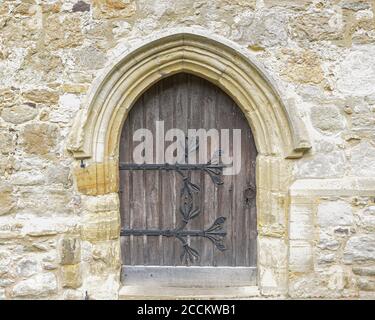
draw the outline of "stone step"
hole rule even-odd
[[[212,300],[219,299],[217,300],[226,299],[249,299],[260,298],[260,293],[257,286],[230,287],[212,288],[200,288],[166,287],[134,286],[124,286],[120,289],[119,296],[119,300],[150,300],[154,299],[159,300],[181,300],[179,299],[196,300],[205,299]]]

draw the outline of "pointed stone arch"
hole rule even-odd
[[[86,108],[82,110],[77,120],[74,132],[69,139],[68,148],[76,158],[93,158],[97,163],[116,158],[118,149],[118,135],[128,112],[136,100],[145,90],[164,77],[180,72],[189,72],[204,78],[216,84],[232,97],[245,114],[254,133],[258,150],[262,155],[277,155],[289,158],[298,158],[311,147],[303,122],[299,118],[294,107],[282,99],[274,83],[248,53],[234,43],[216,36],[209,36],[186,29],[174,33],[163,34],[153,39],[148,39],[141,44],[126,52],[115,62],[108,67],[92,86],[85,103]]]
[[[82,239],[93,242],[108,241],[115,252],[120,252],[119,235],[120,226],[118,196],[118,170],[119,142],[123,124],[129,111],[139,96],[160,79],[181,72],[191,73],[211,81],[226,92],[234,100],[244,113],[252,130],[258,151],[257,168],[258,279],[259,288],[263,294],[286,294],[288,277],[288,191],[292,181],[292,159],[301,157],[311,147],[305,127],[293,105],[283,100],[275,84],[247,52],[236,44],[220,37],[207,34],[190,29],[179,29],[146,39],[126,52],[116,61],[108,67],[92,86],[82,109],[76,117],[68,142],[67,148],[76,160],[74,174],[78,191],[83,195],[87,203],[82,224]],[[120,279],[120,257],[118,256],[108,273],[114,279]],[[80,167],[80,161],[84,161],[85,167]]]

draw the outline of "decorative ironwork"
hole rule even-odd
[[[185,230],[188,223],[200,214],[200,209],[194,207],[194,194],[200,192],[200,187],[191,181],[191,172],[197,170],[207,173],[215,185],[221,185],[223,183],[220,177],[225,166],[220,161],[220,150],[214,156],[207,164],[188,164],[187,162],[189,153],[198,150],[198,145],[195,140],[191,145],[185,144],[185,163],[166,164],[136,164],[120,163],[120,170],[155,170],[176,171],[182,177],[183,183],[180,194],[181,200],[179,211],[182,217],[180,226],[174,229],[159,230],[147,229],[121,229],[121,236],[157,236],[174,237],[181,241],[182,245],[182,252],[180,257],[181,261],[187,264],[199,260],[200,258],[198,251],[190,246],[188,242],[188,237],[201,237],[209,239],[215,246],[218,250],[222,251],[226,250],[224,243],[224,239],[226,235],[224,229],[225,217],[220,217],[215,220],[210,227],[204,230]]]

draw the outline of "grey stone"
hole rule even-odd
[[[371,4],[364,1],[362,2],[358,1],[346,0],[341,4],[341,8],[343,9],[347,9],[355,11],[370,9]]]
[[[354,230],[353,230],[349,227],[340,227],[342,226],[334,228],[334,233],[337,235],[345,236],[349,236],[353,231],[354,234]]]
[[[34,276],[26,280],[17,283],[13,288],[12,292],[12,296],[16,297],[29,296],[44,296],[56,293],[57,289],[57,281],[56,276],[52,273],[41,273]]]
[[[5,293],[5,289],[1,288],[0,289],[0,300],[5,300],[6,298]]]
[[[335,261],[335,256],[337,256],[333,253],[329,253],[331,254],[323,254],[319,256],[317,260],[318,264],[327,264],[331,263]]]
[[[326,106],[322,106],[313,106],[311,109],[311,120],[314,127],[320,130],[324,133],[331,134],[336,133],[341,130],[345,127],[345,119],[340,113],[337,107],[333,105]]]
[[[11,276],[7,275],[9,276],[4,276],[1,278],[0,279],[0,287],[7,287],[15,283],[15,280],[13,276]]]
[[[368,262],[375,262],[375,234],[370,235],[359,235],[351,237],[348,241],[344,250],[344,254],[343,259],[344,263],[351,263],[355,262],[359,263]]]
[[[321,238],[318,244],[317,245],[318,248],[325,250],[330,250],[334,251],[338,249],[340,246],[340,242],[335,239]]]
[[[92,46],[89,46],[78,50],[75,56],[75,60],[78,65],[84,70],[92,70],[99,69],[103,67],[106,61],[106,57],[104,53],[98,49]]]
[[[368,176],[372,177],[375,176],[375,146],[368,142],[364,141],[354,147],[351,151],[351,160],[350,160],[352,167],[352,174],[356,176]]]
[[[348,55],[343,58],[337,73],[338,78],[337,82],[337,86],[340,91],[344,93],[360,96],[368,95],[373,93],[373,84],[375,81],[375,66],[373,62],[373,57],[375,53],[375,48],[372,46],[364,46],[357,50],[349,51]]]
[[[358,267],[353,267],[352,270],[354,274],[362,276],[375,276],[375,266],[365,267],[360,267],[356,266]]]
[[[12,260],[10,252],[3,250],[1,251],[0,252],[0,276],[10,271],[10,267],[12,262]]]
[[[4,108],[2,112],[1,113],[1,117],[2,117],[4,121],[15,124],[20,124],[31,120],[35,118],[38,112],[37,109],[32,107],[28,105],[18,105],[8,108]]]
[[[24,258],[20,260],[16,268],[17,275],[21,277],[28,277],[35,274],[36,273],[40,270],[40,266],[37,260],[30,258]]]
[[[307,157],[301,160],[297,168],[296,174],[297,178],[337,178],[343,176],[345,172],[345,165],[346,161],[344,153],[340,151],[335,151],[328,153],[318,153],[311,157]]]
[[[75,264],[79,262],[80,260],[80,250],[81,252],[80,244],[80,240],[76,238],[63,238],[61,241],[61,264],[64,265]]]
[[[13,136],[12,134],[4,130],[0,130],[0,153],[6,155],[13,151],[14,151],[14,147]]]
[[[362,277],[358,279],[358,287],[360,290],[367,291],[375,291],[375,279],[368,278],[364,278]]]
[[[333,201],[331,202],[325,202],[321,203],[318,207],[318,214],[317,212],[318,219],[318,223],[321,227],[344,226],[351,226],[353,223],[353,215],[351,205],[343,201]]]
[[[90,11],[90,4],[87,3],[83,1],[78,1],[78,2],[74,4],[72,8],[72,12],[81,12]]]
[[[32,170],[34,171],[19,171],[12,175],[12,183],[13,185],[24,186],[31,186],[40,185],[44,184],[45,180],[45,177],[39,172]]]
[[[47,169],[46,174],[48,183],[55,184],[53,183],[61,184],[68,187],[72,184],[72,182],[69,176],[70,172],[70,171],[69,167],[67,167],[60,165],[56,165],[58,166],[52,166]]]
[[[371,232],[375,232],[375,206],[371,206],[367,208],[366,208],[360,212],[356,218],[357,218],[357,224],[364,229]]]

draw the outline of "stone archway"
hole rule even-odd
[[[188,72],[207,79],[221,88],[240,106],[251,127],[259,154],[257,159],[258,247],[258,283],[261,294],[283,294],[287,293],[288,255],[287,223],[288,211],[288,191],[291,184],[291,159],[301,157],[310,145],[303,122],[299,120],[293,107],[282,100],[275,86],[249,54],[235,44],[220,37],[209,35],[189,29],[182,29],[166,33],[147,39],[127,52],[104,71],[102,76],[95,81],[89,93],[84,107],[77,116],[68,143],[68,148],[76,160],[75,176],[78,192],[83,195],[84,208],[81,232],[83,241],[100,242],[111,254],[112,260],[102,276],[95,275],[95,269],[91,277],[97,281],[119,281],[120,275],[119,212],[118,195],[118,165],[119,141],[122,127],[129,111],[136,100],[145,90],[162,78],[180,72]],[[80,161],[84,162],[85,168],[80,168]]]

